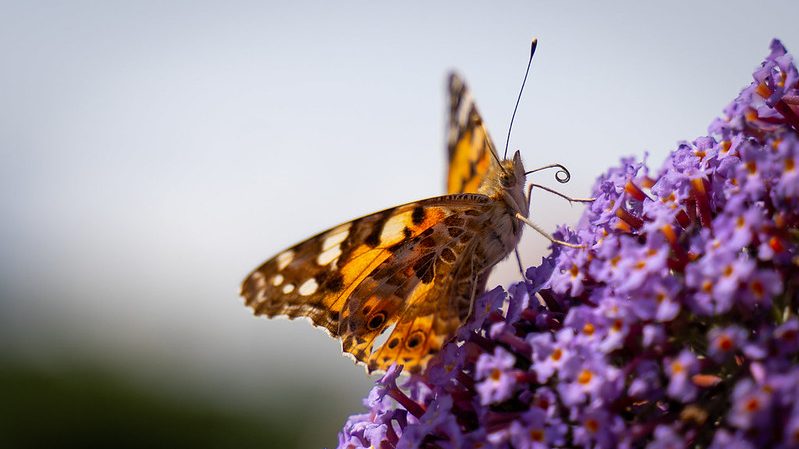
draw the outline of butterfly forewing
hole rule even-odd
[[[343,349],[372,370],[386,368],[396,361],[415,372],[434,353],[462,322],[469,310],[473,278],[474,238],[481,231],[482,221],[491,207],[490,199],[482,195],[464,194],[434,198],[385,210],[333,228],[292,247],[266,262],[247,277],[242,285],[241,294],[256,314],[271,316],[306,317],[343,340]],[[395,327],[382,346],[373,349],[373,342],[390,327]],[[454,282],[458,278],[468,281]]]
[[[448,156],[449,160],[446,189],[448,193],[469,193],[476,192],[488,173],[492,165],[496,164],[491,154],[493,143],[485,127],[466,84],[456,73],[450,73],[448,80],[449,104],[449,115],[447,137]]]

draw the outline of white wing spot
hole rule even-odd
[[[448,132],[448,145],[454,145],[458,137],[458,129],[454,127],[451,127]]]
[[[317,259],[317,263],[322,266],[328,265],[331,262],[336,259],[340,256],[342,252],[339,245],[330,248],[324,251],[318,255]]]
[[[322,245],[322,252],[317,257],[317,265],[324,266],[337,259],[341,254],[341,243],[348,237],[350,224],[347,223],[331,231],[329,236],[324,241]]]
[[[459,125],[463,126],[464,124],[468,123],[469,114],[473,106],[473,100],[472,96],[470,92],[465,92],[461,100],[460,109],[459,107],[457,120]]]
[[[327,250],[332,248],[337,247],[345,240],[349,233],[350,224],[347,223],[331,231],[329,236],[324,240],[322,247],[323,250]]]
[[[318,287],[318,284],[315,279],[311,278],[306,281],[300,286],[298,293],[303,296],[307,296],[315,293]]]
[[[276,257],[278,270],[282,270],[292,261],[294,257],[294,253],[291,249],[280,254]]]
[[[264,276],[261,272],[257,271],[256,271],[251,274],[251,279],[254,281],[256,290],[257,289],[262,289],[264,288],[266,283],[265,280]]]
[[[405,237],[402,231],[406,227],[406,223],[410,223],[412,221],[411,216],[412,212],[408,211],[403,213],[392,216],[385,222],[380,238],[380,246],[390,246],[402,241]]]
[[[284,294],[288,294],[292,292],[294,289],[295,288],[293,284],[285,284],[282,290]]]
[[[272,279],[272,285],[274,286],[278,286],[283,283],[284,279],[284,277],[280,274],[276,274]]]

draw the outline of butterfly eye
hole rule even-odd
[[[385,321],[386,316],[384,312],[378,312],[368,321],[367,325],[370,330],[375,330],[379,328]]]
[[[514,177],[512,175],[508,174],[502,174],[500,178],[501,185],[505,188],[507,188],[511,186],[515,181]]]

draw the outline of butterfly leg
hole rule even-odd
[[[488,267],[476,273],[474,271],[474,265],[472,261],[471,268],[472,275],[470,276],[471,281],[471,288],[469,312],[463,323],[468,323],[471,319],[473,315],[477,296],[485,291],[485,286],[487,282],[488,275],[493,267]]]
[[[471,276],[468,278],[472,279],[472,283],[470,297],[470,302],[469,311],[464,323],[468,323],[472,317],[474,312],[475,300],[477,293],[477,288],[479,283],[478,276],[474,274],[474,261],[473,258],[470,262],[470,268]]]
[[[544,230],[539,226],[530,220],[526,217],[517,212],[515,215],[518,219],[534,229],[537,232],[546,238],[553,243],[572,248],[585,248],[585,245],[578,245],[560,240],[556,239],[551,235]]]
[[[544,190],[554,194],[563,198],[570,202],[591,203],[597,198],[573,198],[563,194],[555,190],[539,184],[532,183],[528,185],[526,198],[529,210],[529,206],[531,198],[531,192],[534,187],[537,187]]]
[[[523,279],[527,280],[525,273],[525,272],[518,248],[517,246],[514,250],[515,255],[519,270],[521,274]]]

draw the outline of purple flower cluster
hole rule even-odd
[[[408,377],[398,386],[400,367],[390,369],[365,400],[369,412],[350,417],[339,437],[339,448],[545,448],[550,447],[645,448],[799,448],[799,164],[799,73],[783,46],[775,39],[769,56],[754,74],[754,80],[709,127],[710,136],[679,144],[657,174],[644,165],[629,158],[599,178],[594,188],[595,199],[574,229],[560,228],[556,237],[585,246],[579,249],[556,246],[540,266],[528,269],[527,281],[488,292],[479,299],[474,317],[430,364],[423,375]]]

